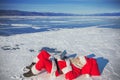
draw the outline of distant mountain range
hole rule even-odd
[[[0,10],[0,16],[75,16],[77,14],[70,14],[64,13],[60,13],[46,12],[30,12],[26,11],[12,10]]]
[[[120,12],[112,13],[107,13],[93,14],[73,14],[65,13],[61,13],[47,12],[30,12],[26,11],[12,10],[0,10],[0,16],[120,16]]]
[[[120,12],[116,12],[114,13],[107,13],[95,14],[88,14],[88,16],[120,16]]]

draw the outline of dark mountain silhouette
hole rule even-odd
[[[12,10],[0,10],[0,16],[73,16],[77,14],[70,14],[64,13],[60,13],[46,12],[30,12],[26,11]]]
[[[0,10],[0,16],[120,16],[120,12],[110,13],[106,13],[92,14],[75,14],[65,13],[61,13],[47,12],[32,12],[26,11],[12,10]]]
[[[95,14],[90,14],[90,16],[120,16],[120,12],[116,12],[114,13],[107,13]],[[89,16],[89,15],[88,14],[88,16]]]

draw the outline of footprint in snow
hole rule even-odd
[[[21,76],[15,75],[10,77],[13,79],[21,79]]]

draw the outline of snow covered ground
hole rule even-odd
[[[99,64],[99,67],[102,73],[100,77],[84,78],[86,77],[81,76],[76,79],[77,80],[120,80],[120,68],[119,70],[120,62],[119,64],[120,58],[120,54],[119,56],[120,50],[120,29],[104,28],[97,28],[97,26],[93,26],[93,27],[82,28],[72,29],[63,29],[56,31],[41,32],[35,33],[23,34],[8,36],[0,36],[0,80],[50,80],[49,76],[50,75],[43,71],[40,75],[30,78],[25,78],[21,75],[24,73],[24,67],[32,62],[32,60],[38,53],[40,49],[44,47],[52,49],[56,49],[59,51],[67,50],[68,54],[88,55],[91,56],[96,55],[95,57],[97,60]],[[62,75],[56,79],[54,80],[64,80],[64,75]]]

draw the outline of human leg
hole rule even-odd
[[[40,58],[44,58],[43,57],[47,59],[49,58],[50,54],[48,53],[46,52],[48,51],[42,50],[41,51],[33,60],[32,63],[28,66],[26,66],[27,69],[31,69],[31,67],[37,63],[40,59]]]
[[[37,56],[38,60],[39,59],[37,63],[32,67],[32,70],[34,74],[38,74],[40,71],[40,70],[44,68],[45,69],[46,69],[49,73],[52,65],[52,64],[50,60],[49,59],[50,55],[47,51],[43,50],[41,50],[41,51]]]
[[[48,53],[46,52],[48,51],[42,50],[33,61],[31,65],[30,66],[26,66],[27,69],[28,67],[29,71],[28,72],[23,74],[26,78],[27,77],[33,76],[34,73],[34,75],[39,73],[41,69],[45,68],[48,72],[50,72],[51,65],[52,65],[50,60],[49,59],[50,54]],[[49,68],[45,66],[50,66]]]

